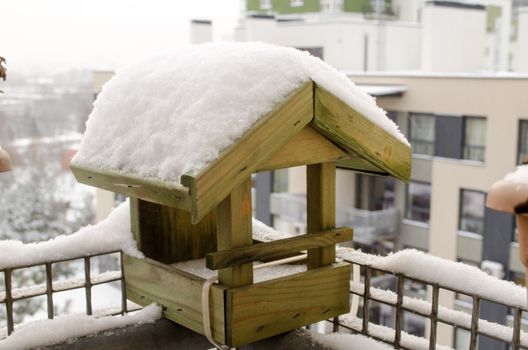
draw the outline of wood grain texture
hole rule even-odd
[[[336,167],[334,162],[314,164],[307,166],[307,235],[335,228],[335,198],[336,182],[335,178],[336,174]],[[311,269],[328,265],[335,262],[335,243],[334,245],[321,248],[308,249],[308,268]]]
[[[239,346],[282,333],[287,331],[349,312],[349,285],[351,266],[345,262],[325,267],[244,287],[230,289],[226,291],[226,324],[227,344],[234,347]]]
[[[303,250],[335,245],[336,243],[340,243],[352,240],[353,234],[352,229],[342,227],[327,231],[312,234],[293,237],[276,241],[262,243],[244,247],[221,251],[214,253],[210,253],[206,255],[206,267],[214,270],[230,266],[257,261],[270,261],[279,259],[290,254],[297,253]]]
[[[127,295],[129,299],[138,304],[144,306],[157,302],[163,309],[163,316],[199,333],[204,334],[201,300],[201,289],[205,280],[172,267],[147,258],[143,259],[137,259],[125,255],[124,266]],[[214,338],[221,343],[225,343],[224,288],[218,285],[213,285],[210,294],[210,302],[211,322]]]
[[[312,127],[320,132],[344,150],[351,151],[365,159],[376,167],[403,181],[409,181],[411,172],[411,148],[367,118],[351,108],[339,99],[319,86],[315,86],[315,114]]]
[[[142,199],[131,198],[131,222],[133,235],[141,251],[148,257],[167,264],[202,258],[208,253],[216,251],[216,211],[212,211],[195,225],[191,223],[190,212],[183,210],[141,200]]]
[[[263,171],[296,166],[347,159],[350,157],[346,153],[311,127],[306,126],[285,145],[280,149],[269,159],[264,162],[258,167],[258,171]]]
[[[233,145],[220,154],[219,160],[213,163],[198,174],[184,174],[181,179],[183,185],[190,188],[191,202],[191,209],[193,222],[197,222],[224,199],[231,191],[235,187],[257,170],[259,164],[268,159],[274,154],[313,119],[313,83],[310,81],[294,92],[271,112],[260,120]]]
[[[123,194],[132,197],[177,208],[189,210],[190,206],[189,189],[178,183],[163,181],[151,178],[147,178],[128,173],[122,173],[71,164],[71,169],[78,182],[97,187],[110,191]]]
[[[230,194],[218,205],[217,210],[218,217],[217,226],[217,243],[218,251],[228,250],[234,248],[238,248],[252,245],[252,209],[251,190],[252,186],[251,177],[247,177],[243,182],[234,188]],[[252,264],[248,263],[230,267],[224,268],[218,271],[219,283],[229,287],[236,287],[246,285],[253,283],[253,273]]]

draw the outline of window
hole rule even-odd
[[[485,158],[486,130],[486,119],[482,117],[464,117],[464,129],[463,152],[463,159],[473,160],[477,161],[484,162]]]
[[[413,153],[417,154],[432,155],[434,154],[435,128],[435,120],[434,116],[426,114],[411,113],[409,119],[409,140],[413,149]]]
[[[373,211],[394,208],[395,206],[395,179],[391,177],[386,177],[374,176],[363,174],[356,174],[356,189],[355,208]]]
[[[459,226],[459,230],[471,232],[479,234],[483,234],[484,226],[485,200],[485,193],[479,191],[465,190],[461,190],[460,195],[460,207]]]
[[[427,183],[414,182],[410,181],[407,187],[406,217],[408,219],[422,222],[429,223],[430,209],[431,185]]]
[[[260,8],[263,9],[267,10],[272,8],[272,5],[271,0],[260,0]]]
[[[293,7],[299,7],[304,6],[304,0],[290,0],[290,6]]]
[[[323,47],[296,47],[298,50],[305,51],[309,53],[313,56],[320,58],[322,61],[324,58],[324,51]]]
[[[519,129],[518,150],[518,158],[517,163],[520,164],[522,163],[524,158],[528,155],[528,120],[520,120],[519,123]]]

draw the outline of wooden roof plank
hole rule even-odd
[[[181,209],[189,210],[190,204],[189,189],[177,183],[159,180],[152,178],[145,178],[138,175],[105,170],[93,167],[89,167],[71,164],[71,169],[78,182],[97,187],[110,191],[145,200]]]
[[[403,181],[409,181],[411,172],[411,148],[370,120],[353,109],[329,92],[315,84],[315,114],[312,127],[328,138],[352,156],[357,158],[357,155],[366,160],[371,164],[381,172],[385,172]]]

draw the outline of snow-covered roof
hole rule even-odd
[[[260,43],[211,43],[191,46],[135,63],[117,71],[115,76],[104,86],[94,105],[78,154],[73,159],[74,164],[132,173],[142,176],[174,181],[188,173],[197,173],[219,157],[220,153],[230,146],[261,118],[271,111],[290,94],[311,80],[325,89],[406,145],[407,141],[397,127],[375,103],[373,99],[356,86],[345,76],[319,59],[299,50]]]
[[[78,153],[71,167],[78,181],[137,198],[190,211],[194,224],[206,215],[237,186],[255,172],[293,166],[347,160],[349,169],[392,176],[405,181],[410,178],[411,160],[410,145],[384,111],[376,106],[373,98],[354,85],[349,79],[319,59],[299,50],[259,43],[223,43],[195,45],[133,64],[119,71],[104,87],[95,103]]]

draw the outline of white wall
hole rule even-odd
[[[347,70],[362,71],[365,66],[365,51],[366,37],[368,47],[367,64],[368,70],[399,69],[405,70],[418,69],[420,65],[420,27],[416,24],[393,22],[388,22],[381,28],[377,26],[377,22],[358,19],[343,19],[321,20],[302,22],[278,22],[273,19],[246,18],[244,28],[237,28],[236,37],[238,41],[259,41],[294,47],[322,47],[325,61],[339,70]],[[385,52],[385,67],[379,67],[378,53],[380,46]],[[382,40],[381,44],[378,40]]]
[[[476,9],[458,8],[428,4],[423,8],[422,23],[422,67],[423,71],[442,72],[473,72],[483,69],[485,65],[486,27],[486,12],[482,9]]]
[[[517,51],[516,62],[517,60],[516,70],[519,72],[528,72],[528,7],[520,10],[518,21]]]
[[[393,0],[393,8],[398,16],[399,20],[404,21],[415,22],[419,21],[418,15],[419,13],[419,9],[421,1],[419,0]]]

